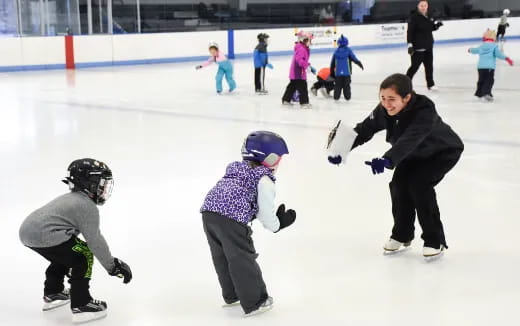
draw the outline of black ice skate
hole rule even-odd
[[[54,294],[46,295],[43,297],[44,303],[42,310],[45,311],[49,311],[65,305],[70,303],[70,298],[69,289],[64,289],[62,292]]]
[[[107,316],[107,305],[105,302],[93,299],[89,303],[83,306],[75,308],[72,308],[73,318],[72,316],[73,323],[85,323],[91,321],[97,320],[103,318]]]

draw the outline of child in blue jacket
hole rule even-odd
[[[483,39],[484,42],[477,48],[471,48],[467,51],[470,53],[479,55],[478,70],[479,80],[478,78],[477,89],[475,95],[479,98],[483,98],[488,101],[493,101],[492,89],[494,82],[494,74],[496,67],[496,58],[507,61],[509,65],[513,66],[513,61],[502,52],[496,42],[496,33],[492,30],[488,29],[485,33]]]
[[[343,90],[343,94],[346,100],[350,100],[351,96],[351,90],[350,86],[351,82],[351,62],[353,62],[363,70],[364,68],[362,64],[355,55],[353,51],[348,46],[348,39],[343,35],[337,40],[338,47],[334,53],[332,59],[330,68],[332,77],[335,78],[334,98],[336,101],[340,98],[342,89]]]
[[[261,95],[265,95],[268,93],[265,87],[265,67],[273,69],[273,65],[268,62],[268,55],[267,48],[269,35],[264,33],[260,33],[257,37],[259,42],[254,51],[255,80],[255,90],[256,94]]]

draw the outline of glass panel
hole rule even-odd
[[[93,34],[104,34],[108,33],[108,28],[107,5],[107,0],[92,0],[92,18]]]
[[[88,1],[86,0],[78,0],[79,12],[79,21],[80,27],[79,25],[80,34],[88,34],[88,25],[89,27],[88,20]]]
[[[45,31],[44,21],[42,16],[43,14],[44,4],[42,0],[19,0],[20,6],[21,18],[21,34],[29,36],[36,35],[44,35]]]
[[[49,6],[49,19],[51,28],[51,32],[54,31],[57,35],[76,34],[80,34],[80,29],[78,17],[78,0],[60,0],[56,1],[55,8],[55,12],[54,16],[51,10],[52,6]],[[49,1],[49,5],[52,3]]]
[[[141,23],[142,33],[155,32],[165,32],[208,29],[218,29],[218,19],[214,18],[211,22],[206,19],[200,20],[200,13],[199,6],[196,1],[181,3],[176,1],[156,0],[140,0]],[[219,5],[214,4],[203,11],[203,17],[205,12],[217,10]]]
[[[114,0],[112,12],[113,12],[113,34],[130,33],[138,33],[137,14],[137,0]]]
[[[91,0],[92,33],[108,33],[111,28],[114,33],[138,33],[196,31],[232,29],[250,29],[338,25],[349,24],[405,22],[416,6],[418,0],[232,0],[112,0],[112,20],[109,16],[108,0]],[[17,22],[16,0],[0,0],[0,34],[15,34],[19,25],[23,35],[52,35],[69,33],[78,34],[87,34],[89,28],[87,4],[89,0],[19,0],[20,8],[21,22]],[[520,13],[520,0],[430,0],[430,14],[437,19],[471,19],[485,17],[499,17],[505,8],[510,9],[512,15]],[[113,26],[108,26],[110,19]]]
[[[17,7],[16,0],[4,0],[0,2],[0,35],[14,35],[18,34],[17,17]]]

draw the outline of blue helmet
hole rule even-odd
[[[245,140],[242,149],[242,156],[244,160],[257,162],[267,167],[272,167],[277,165],[281,159],[282,156],[289,153],[286,143],[282,137],[275,133],[268,131],[256,131],[249,134]]]
[[[338,40],[337,43],[339,47],[344,47],[348,46],[349,42],[348,38],[346,37],[342,34]]]

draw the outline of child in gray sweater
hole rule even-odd
[[[92,159],[80,159],[71,163],[68,169],[69,175],[62,181],[68,184],[71,192],[58,197],[29,215],[21,225],[19,233],[21,242],[48,260],[50,264],[46,271],[46,278],[44,286],[44,303],[43,310],[47,311],[71,303],[74,322],[84,322],[105,317],[107,313],[107,306],[105,302],[93,299],[89,292],[89,283],[92,273],[93,257],[97,258],[110,275],[124,278],[124,283],[130,282],[132,275],[129,266],[119,259],[112,257],[110,250],[99,228],[99,211],[97,205],[103,205],[110,196],[113,184],[112,173],[106,164]],[[70,292],[64,286],[64,276],[69,276]],[[86,242],[77,237],[82,234]]]

